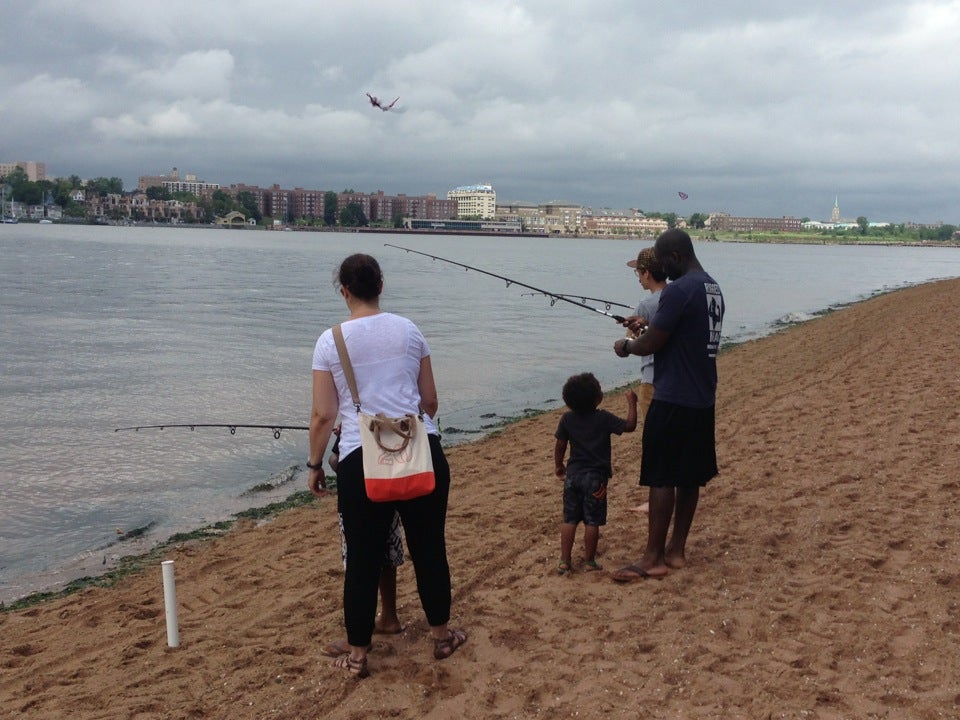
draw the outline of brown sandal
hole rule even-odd
[[[344,654],[335,659],[334,666],[346,670],[358,679],[366,678],[370,675],[367,663],[367,658],[365,657],[359,660],[355,660],[348,654]]]
[[[449,657],[462,645],[467,641],[467,634],[462,629],[449,629],[447,637],[441,640],[434,640],[434,655],[435,659],[441,660]]]

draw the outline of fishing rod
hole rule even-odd
[[[228,428],[231,435],[235,435],[237,428],[268,429],[272,431],[275,439],[280,439],[282,430],[309,430],[309,426],[275,425],[253,424],[228,424],[194,423],[192,424],[175,424],[153,425],[123,427],[114,429],[114,432],[127,431],[138,431],[142,429],[158,429],[162,431],[167,428],[188,428],[192,431],[196,428]]]
[[[550,296],[555,296],[559,298],[570,298],[572,299],[579,298],[582,305],[587,301],[602,303],[608,311],[613,306],[633,309],[633,306],[604,299],[583,296],[583,295],[568,293],[551,293]],[[531,296],[542,295],[545,293],[537,292],[531,292],[529,293],[521,293],[521,296]]]
[[[551,307],[555,305],[557,301],[564,301],[578,307],[584,308],[611,318],[622,324],[625,318],[594,307],[583,302],[578,302],[571,298],[580,296],[569,296],[552,292],[500,275],[478,268],[437,256],[396,245],[385,243],[386,247],[391,247],[420,255],[461,267],[468,271],[471,270],[505,281],[508,288],[513,284],[526,288],[549,298]],[[597,301],[606,303],[608,308],[614,304],[621,304],[598,300]],[[625,305],[621,307],[630,307]]]

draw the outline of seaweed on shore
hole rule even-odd
[[[211,540],[222,536],[233,527],[237,520],[244,519],[260,520],[278,515],[286,510],[311,504],[317,499],[307,491],[297,491],[285,500],[235,513],[232,520],[222,521],[187,532],[176,533],[144,553],[124,556],[118,559],[113,567],[98,575],[81,577],[69,582],[60,589],[36,592],[7,604],[0,603],[0,612],[22,610],[52,599],[59,599],[92,587],[111,587],[126,577],[140,573],[156,564],[170,548],[187,542]],[[123,539],[142,536],[151,528],[151,524],[124,534]],[[336,479],[328,476],[327,481],[329,489],[336,491]]]

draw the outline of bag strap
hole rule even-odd
[[[360,412],[360,402],[356,382],[340,323],[332,328],[332,332],[337,349],[342,368],[350,390],[353,402],[358,413]]]

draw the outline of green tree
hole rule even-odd
[[[336,225],[337,213],[338,197],[336,193],[332,191],[328,191],[324,193],[324,213],[323,217],[324,221],[327,226],[332,226]]]
[[[865,236],[869,227],[869,223],[867,217],[863,216],[859,216],[856,221],[860,229],[860,235]]]
[[[691,215],[688,220],[688,227],[700,229],[704,228],[709,215],[698,212]]]
[[[145,193],[147,197],[152,200],[164,200],[162,201],[170,200],[172,196],[168,188],[164,186],[151,186],[146,189]]]
[[[31,181],[26,182],[14,187],[13,194],[13,198],[18,201],[27,205],[37,205],[42,204],[44,193],[38,183]]]
[[[340,225],[347,227],[356,227],[367,226],[369,223],[361,207],[358,203],[350,203],[340,212]]]
[[[951,239],[957,230],[956,226],[949,224],[942,224],[936,231],[936,238],[941,241],[946,241]]]
[[[236,200],[240,207],[246,212],[248,217],[253,217],[259,223],[262,219],[262,214],[259,209],[255,196],[250,191],[242,191],[238,193]]]
[[[89,181],[86,185],[87,192],[94,192],[102,196],[109,194],[123,194],[123,186],[122,179],[115,177],[108,178],[102,177],[98,177]]]
[[[6,184],[10,185],[13,196],[16,197],[16,193],[20,187],[29,181],[27,174],[22,168],[17,167],[3,178],[0,178]]]
[[[223,190],[218,189],[213,192],[211,199],[211,212],[218,217],[223,217],[236,208],[235,203],[232,197]]]

